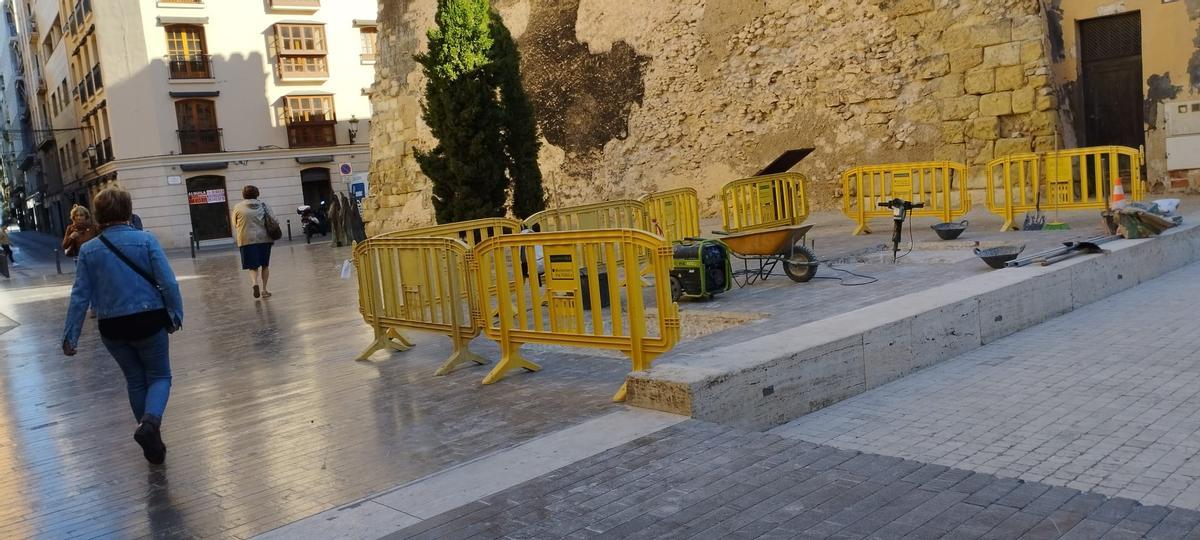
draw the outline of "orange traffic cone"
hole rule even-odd
[[[1111,207],[1115,209],[1124,208],[1127,204],[1125,193],[1122,184],[1121,178],[1117,177],[1114,182],[1111,199]]]

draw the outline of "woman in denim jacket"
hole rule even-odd
[[[128,398],[137,424],[134,440],[142,447],[145,459],[159,465],[165,460],[166,447],[161,438],[160,428],[171,385],[168,335],[181,327],[183,318],[182,300],[176,279],[156,238],[129,225],[132,206],[129,193],[118,188],[108,188],[96,195],[93,205],[102,233],[80,247],[76,276],[70,300],[62,346],[65,355],[74,356],[89,305],[97,313],[99,330],[103,343],[120,367],[126,379]]]

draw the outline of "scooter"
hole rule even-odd
[[[893,262],[895,263],[898,259],[899,246],[902,240],[902,235],[903,225],[908,213],[912,210],[925,207],[924,203],[915,203],[897,198],[890,200],[890,201],[879,203],[880,207],[891,208],[893,215],[894,228],[892,240],[893,244]]]
[[[311,243],[311,239],[314,235],[323,234],[323,228],[320,219],[309,205],[302,205],[297,208],[297,214],[301,216],[301,226],[306,239],[306,243]]]

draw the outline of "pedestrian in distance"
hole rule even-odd
[[[65,256],[73,258],[77,257],[83,244],[95,237],[98,232],[98,227],[91,213],[86,207],[75,205],[70,212],[71,223],[65,231],[61,247]]]
[[[12,247],[11,239],[8,232],[9,224],[5,223],[0,225],[0,249],[11,263],[15,263],[14,253]]]
[[[169,335],[183,326],[183,304],[177,280],[158,241],[153,235],[134,229],[130,224],[132,203],[129,193],[119,188],[107,188],[95,196],[93,204],[101,228],[95,240],[81,246],[62,342],[63,354],[75,356],[85,316],[90,306],[97,313],[100,339],[124,374],[129,402],[137,425],[133,439],[141,446],[145,459],[155,465],[165,461],[166,447],[162,440],[161,426],[172,382],[169,355]]]
[[[260,193],[259,189],[252,185],[246,185],[242,191],[243,201],[237,204],[233,211],[233,219],[236,232],[236,240],[241,254],[242,268],[250,272],[252,283],[252,293],[255,298],[269,298],[271,294],[268,289],[270,258],[274,240],[279,238],[267,229],[272,222],[278,230],[278,223],[266,204],[258,200]]]
[[[333,233],[333,247],[339,247],[343,246],[345,237],[344,230],[343,210],[338,196],[335,194],[332,198],[328,215]]]

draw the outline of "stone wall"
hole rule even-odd
[[[494,0],[522,51],[522,70],[545,140],[541,160],[552,207],[624,197],[683,186],[698,188],[705,210],[711,213],[721,184],[753,173],[789,148],[812,147],[816,151],[794,169],[809,176],[813,204],[830,208],[839,203],[841,171],[856,164],[949,159],[973,165],[973,187],[982,188],[982,164],[997,155],[1052,147],[1058,122],[1056,97],[1050,87],[1046,25],[1037,0],[738,0],[641,0]],[[419,117],[423,80],[411,55],[424,47],[424,30],[433,24],[434,0],[381,0],[381,54],[374,91],[372,192],[366,208],[372,232],[431,221],[428,185],[412,158],[412,148],[434,145]]]

